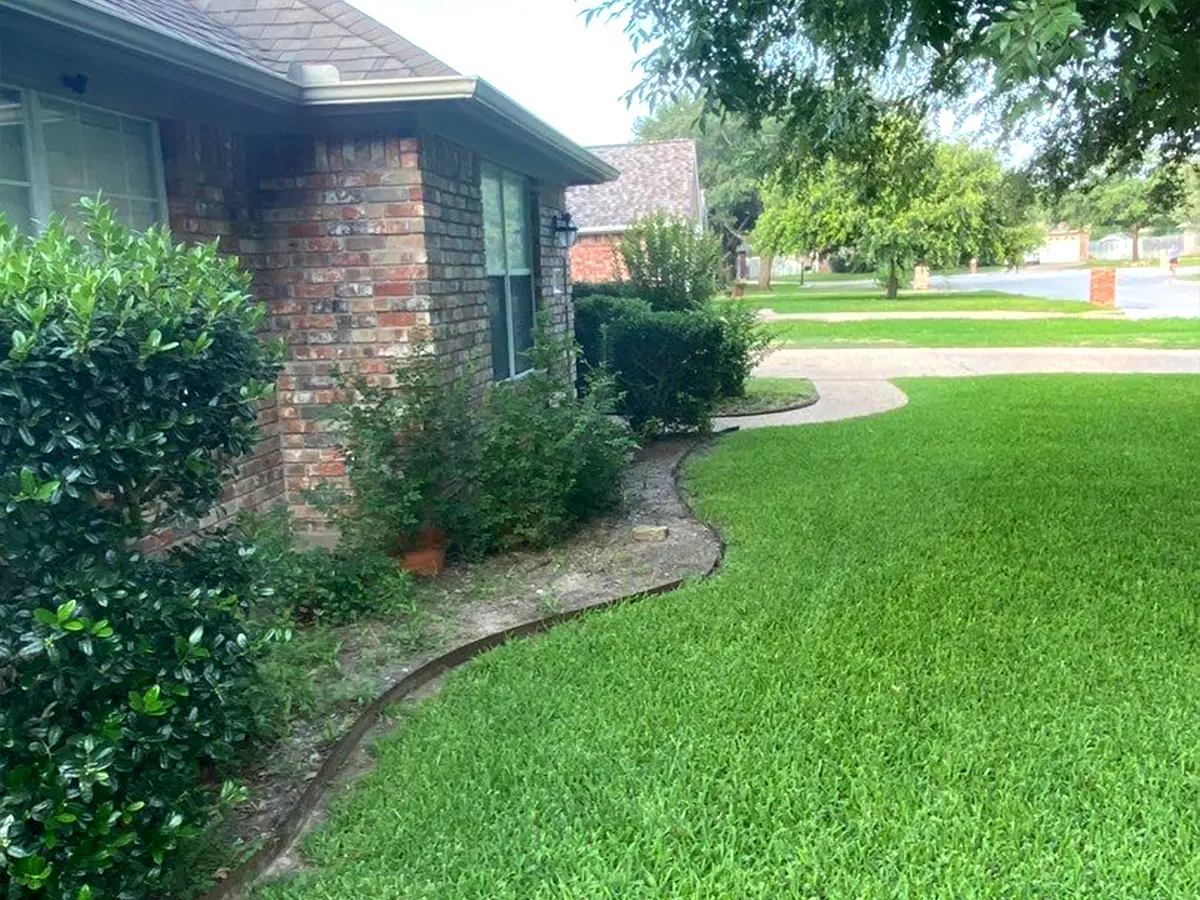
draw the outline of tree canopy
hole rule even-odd
[[[1173,169],[1157,168],[1147,172],[1122,173],[1100,178],[1095,182],[1063,196],[1054,208],[1054,217],[1077,227],[1106,227],[1127,230],[1133,238],[1132,258],[1135,262],[1139,257],[1138,236],[1142,228],[1151,227],[1172,229],[1192,220],[1197,211],[1191,208],[1196,201],[1197,168],[1193,166],[1182,172]]]
[[[1001,123],[1033,125],[1037,152],[1035,168],[1058,188],[1080,181],[1098,166],[1123,169],[1152,150],[1171,163],[1185,160],[1200,144],[1200,0],[840,0],[594,0],[588,16],[612,15],[624,21],[636,48],[646,51],[641,63],[646,77],[638,91],[651,99],[674,96],[681,88],[698,90],[707,107],[735,112],[754,124],[772,116],[816,154],[851,150],[889,108],[922,108],[932,98],[963,101],[988,96],[994,100],[992,112]]]
[[[953,143],[936,143],[927,137],[919,120],[895,113],[880,120],[872,132],[873,153],[859,162],[846,162],[832,157],[799,169],[791,178],[776,178],[765,192],[765,208],[753,235],[756,248],[765,253],[821,253],[848,246],[880,270],[890,295],[894,297],[903,271],[918,261],[938,267],[958,264],[973,257],[985,262],[1016,262],[1038,242],[1039,229],[1031,220],[1033,193],[1022,177],[1005,171],[992,153]]]

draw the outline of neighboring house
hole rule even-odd
[[[567,207],[579,232],[570,252],[570,264],[573,281],[600,282],[621,279],[625,273],[617,250],[622,232],[634,221],[659,212],[692,220],[701,227],[705,224],[706,212],[699,180],[696,145],[693,139],[659,141],[592,147],[587,149],[621,172],[615,181],[572,187],[567,192]]]
[[[1042,246],[1029,255],[1042,264],[1064,264],[1085,262],[1089,257],[1090,230],[1086,229],[1073,229],[1061,223],[1049,231]]]
[[[131,226],[167,221],[179,239],[218,242],[254,272],[256,293],[269,304],[269,329],[285,338],[289,349],[275,398],[262,414],[264,441],[226,496],[223,515],[284,500],[312,524],[317,518],[301,501],[304,489],[344,473],[324,411],[333,398],[334,364],[381,376],[417,341],[427,340],[455,374],[472,374],[478,385],[524,371],[536,314],[545,313],[556,332],[570,332],[573,320],[562,217],[566,186],[603,182],[618,174],[608,163],[573,143],[482,80],[463,76],[341,0],[0,0],[0,211],[31,229],[53,212],[69,213],[80,195],[103,191]]]

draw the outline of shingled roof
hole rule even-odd
[[[611,182],[573,187],[567,190],[567,206],[576,225],[582,230],[596,232],[622,230],[631,223],[648,215],[658,212],[704,222],[703,200],[699,184],[696,145],[693,139],[672,140],[589,147],[590,151],[620,171],[619,177]]]
[[[342,0],[77,0],[82,3],[187,42],[212,49],[242,62],[286,76],[292,62],[336,65],[343,80],[355,80],[458,75],[455,70]]]

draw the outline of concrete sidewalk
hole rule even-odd
[[[758,367],[755,374],[764,377],[802,377],[816,380],[883,380],[900,377],[929,376],[947,377],[998,374],[1087,373],[1200,374],[1200,349],[1099,348],[1085,347],[1035,347],[1031,348],[893,348],[821,349],[787,348],[774,351]]]

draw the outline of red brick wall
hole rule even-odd
[[[248,253],[243,260],[252,267],[256,260],[246,141],[228,130],[182,122],[163,122],[161,126],[170,226],[180,240],[205,241],[218,240],[225,251]],[[259,422],[264,437],[250,456],[239,461],[234,479],[223,492],[219,505],[202,525],[206,526],[225,524],[242,508],[262,508],[279,501],[285,493],[277,402],[273,397],[262,404]],[[162,534],[159,543],[168,542],[176,536],[170,532]]]
[[[264,441],[254,456],[244,462],[214,522],[226,521],[236,510],[285,500],[307,529],[323,530],[323,518],[303,500],[306,489],[344,476],[344,466],[325,409],[335,398],[334,366],[385,380],[395,361],[426,339],[454,375],[472,374],[479,388],[491,379],[489,326],[478,154],[436,136],[404,137],[387,132],[261,137],[248,141],[226,131],[172,123],[163,127],[172,228],[183,239],[218,240],[255,272],[255,291],[268,305],[268,329],[284,338],[288,351],[275,398],[263,410]],[[559,334],[573,330],[566,251],[557,245],[551,218],[564,209],[563,187],[538,183],[540,305]]]
[[[572,282],[608,282],[616,280],[624,280],[627,274],[619,253],[620,234],[611,233],[607,234],[580,234],[570,250],[570,272]]]

